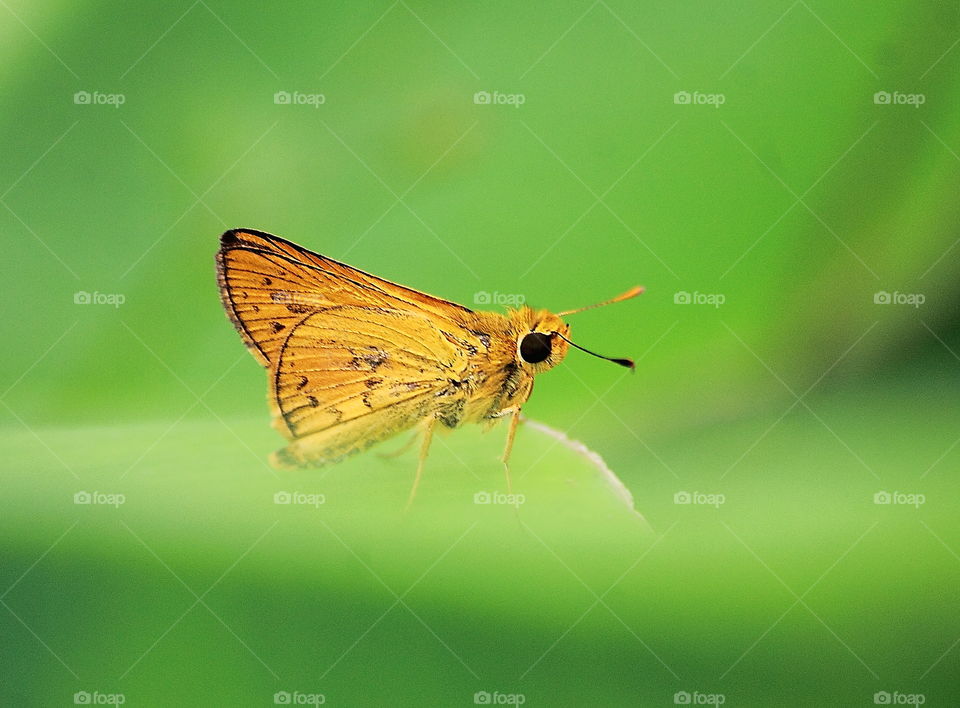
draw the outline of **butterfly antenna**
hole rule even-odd
[[[581,312],[587,310],[619,302],[635,297],[643,293],[645,289],[641,286],[635,286],[635,287],[615,297],[605,301],[591,305],[571,310],[555,313],[560,317]]]
[[[635,365],[633,360],[628,358],[613,358],[600,355],[576,344],[563,335],[558,332],[554,332],[555,335],[558,336],[572,346],[580,350],[599,358],[612,362],[630,369],[634,371]]]

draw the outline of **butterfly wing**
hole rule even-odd
[[[466,394],[458,386],[468,363],[466,355],[451,344],[428,318],[398,310],[352,306],[337,306],[310,314],[294,327],[283,345],[271,381],[271,395],[277,406],[276,424],[293,442],[275,458],[284,466],[298,466],[336,461],[411,427],[429,415],[448,415],[462,405]]]
[[[473,315],[472,311],[459,305],[382,279],[320,255],[278,237],[256,230],[231,230],[223,234],[217,258],[219,287],[223,306],[248,347],[264,367],[276,362],[276,357],[291,328],[313,311],[338,305],[376,306],[414,312],[458,326],[458,315]]]
[[[408,428],[431,414],[455,424],[461,414],[467,393],[459,389],[470,358],[483,345],[477,335],[464,327],[462,316],[473,314],[466,308],[372,276],[268,234],[244,230],[224,233],[218,258],[220,290],[225,309],[254,356],[269,370],[271,407],[275,425],[292,443],[273,458],[280,466],[301,466],[335,461]]]

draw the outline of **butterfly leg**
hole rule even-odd
[[[516,408],[512,413],[509,425],[505,447],[502,459],[506,478],[507,490],[507,494],[512,494],[512,485],[509,467],[509,460],[511,453],[515,436],[516,430],[521,418],[520,409]]]
[[[404,511],[409,509],[413,501],[420,482],[424,465],[428,452],[432,436],[433,428],[437,418],[431,417],[426,420],[420,450],[420,454],[415,479]]]

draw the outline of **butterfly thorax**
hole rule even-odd
[[[558,337],[552,337],[550,333],[557,332],[566,335],[570,329],[557,316],[545,310],[535,310],[525,306],[519,309],[509,311],[506,315],[492,312],[475,312],[464,318],[464,327],[476,334],[482,345],[470,356],[464,379],[465,399],[460,422],[478,422],[498,418],[520,407],[531,396],[535,375],[553,367],[563,359],[567,351],[567,342]],[[548,357],[533,363],[524,360],[520,345],[524,337],[532,333],[542,333],[550,338],[551,346]]]

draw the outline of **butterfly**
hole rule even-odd
[[[522,306],[505,314],[473,310],[375,276],[313,252],[284,239],[251,228],[225,231],[216,258],[218,282],[223,307],[249,349],[268,374],[268,399],[274,426],[290,443],[270,457],[277,468],[300,468],[334,463],[407,430],[419,428],[422,434],[419,461],[410,499],[416,494],[435,427],[454,428],[469,422],[491,425],[507,416],[510,420],[502,459],[510,487],[508,463],[522,407],[531,395],[535,377],[561,363],[571,346],[632,369],[632,360],[603,357],[572,343],[563,316],[637,296],[644,290],[639,286],[600,304],[558,313]]]

